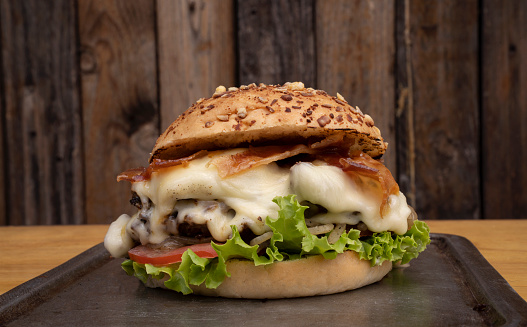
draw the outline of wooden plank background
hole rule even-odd
[[[85,182],[82,146],[82,125],[78,78],[76,20],[75,4],[70,1],[9,1],[1,0],[0,5],[1,42],[2,50],[2,138],[3,176],[4,199],[4,216],[0,220],[8,224],[53,224],[80,223],[85,221],[84,192]]]
[[[128,168],[145,165],[156,138],[181,112],[200,97],[210,96],[218,85],[232,86],[261,82],[275,84],[299,80],[312,87],[324,89],[333,94],[340,93],[350,102],[372,116],[390,145],[384,161],[421,217],[428,219],[474,219],[527,218],[527,92],[527,2],[520,0],[501,2],[482,0],[455,1],[399,0],[348,1],[344,0],[228,0],[164,0],[114,1],[86,0],[0,0],[0,225],[108,223],[124,212],[131,213],[129,184],[115,182],[116,174]]]

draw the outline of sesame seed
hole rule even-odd
[[[345,105],[345,102],[344,102],[339,99],[335,99],[336,102],[341,105]]]
[[[228,90],[229,91],[231,92],[238,91],[238,88],[236,87],[229,87]]]
[[[266,108],[270,113],[274,113],[276,111],[270,106],[266,106]]]
[[[213,121],[209,121],[205,123],[205,128],[209,128],[214,125],[214,122]]]
[[[328,104],[322,104],[322,107],[328,108],[332,108],[332,105]]]
[[[227,121],[229,120],[229,116],[227,115],[217,115],[218,120],[223,121]]]
[[[337,113],[338,112],[342,112],[344,109],[342,107],[338,106],[336,108]]]
[[[331,119],[327,116],[324,115],[317,119],[318,124],[319,122],[320,127],[323,127],[329,123],[330,123]]]
[[[311,115],[313,112],[313,111],[308,109],[306,112],[307,115]]]
[[[237,116],[241,119],[245,118],[247,115],[247,113],[246,108],[242,107],[241,107],[237,109]]]
[[[281,100],[282,99],[285,101],[290,101],[294,98],[292,96],[288,94],[285,94],[281,96]]]
[[[214,93],[216,94],[218,93],[222,93],[227,91],[228,90],[224,87],[226,86],[221,85],[216,88]]]
[[[301,109],[301,107],[299,106],[292,106],[292,108],[297,109]]]
[[[309,97],[313,96],[313,94],[309,92],[301,92],[300,94],[303,96]]]
[[[264,97],[258,97],[258,99],[261,103],[265,103],[264,104],[268,102],[268,99]]]
[[[270,102],[270,106],[274,105],[278,100],[279,99],[273,99],[271,103]]]
[[[288,89],[297,91],[300,90],[304,89],[304,84],[301,82],[292,82],[294,83],[287,82],[287,83],[283,85],[286,86]]]

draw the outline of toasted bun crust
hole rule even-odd
[[[252,145],[274,144],[278,141],[282,144],[295,144],[316,141],[332,136],[342,136],[353,150],[361,150],[375,158],[382,156],[386,150],[387,146],[373,120],[369,115],[365,115],[357,108],[350,106],[338,93],[336,98],[323,91],[306,88],[301,82],[287,83],[283,86],[259,85],[252,85],[226,89],[220,86],[211,98],[199,100],[177,118],[157,140],[150,159],[175,159],[190,155],[201,150],[224,149]]]
[[[265,299],[303,297],[337,293],[362,287],[381,280],[392,268],[392,262],[385,261],[382,265],[371,267],[369,261],[360,260],[356,252],[346,251],[338,255],[336,259],[326,259],[321,255],[313,256],[297,260],[277,262],[270,265],[256,266],[250,261],[232,259],[227,262],[227,270],[231,275],[216,289],[207,289],[204,285],[196,286],[191,286],[195,294],[232,298]],[[146,285],[150,287],[164,287],[164,281],[150,278]]]

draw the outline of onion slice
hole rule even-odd
[[[272,237],[273,233],[270,231],[269,231],[252,239],[250,242],[250,246],[252,246],[260,244],[268,240]]]
[[[332,231],[328,237],[328,242],[331,244],[333,244],[337,242],[341,235],[345,232],[346,224],[342,223],[338,223],[340,224],[336,224],[335,227]]]
[[[324,234],[329,232],[333,230],[334,229],[334,225],[332,224],[323,224],[325,225],[320,225],[308,228],[309,232],[314,235]]]

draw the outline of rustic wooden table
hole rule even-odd
[[[102,241],[108,227],[107,225],[76,225],[74,226],[48,226],[0,227],[0,253],[2,257],[2,263],[0,267],[0,294],[5,292],[61,264]],[[449,220],[445,221],[427,221],[433,233],[443,233],[464,236],[474,244],[483,255],[522,297],[527,300],[527,229],[527,220],[466,220],[458,221]]]

